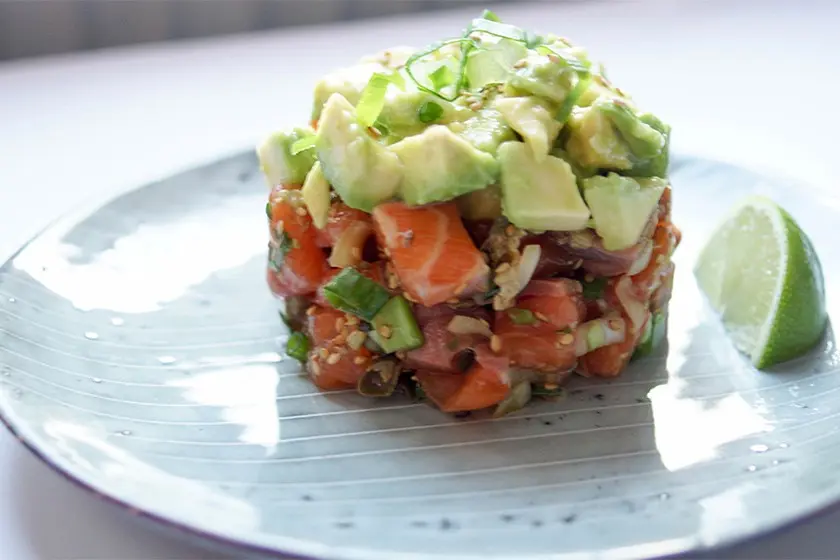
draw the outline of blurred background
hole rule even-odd
[[[0,60],[5,60],[96,49],[124,45],[243,33],[261,30],[450,9],[472,5],[485,5],[489,0],[0,0]],[[510,3],[525,0],[493,0],[493,4]],[[568,2],[582,0],[554,0]]]

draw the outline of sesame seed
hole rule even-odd
[[[334,365],[338,363],[341,357],[338,353],[332,353],[334,354],[330,354],[326,361],[329,365]]]
[[[313,375],[317,376],[321,373],[320,364],[316,361],[314,360],[310,362],[310,367]]]
[[[567,333],[560,336],[559,341],[561,344],[566,345],[572,344],[574,341],[574,335],[570,334],[571,333]]]
[[[297,215],[302,216],[306,216],[307,214],[307,212],[306,208],[302,207],[298,207],[295,211]]]
[[[348,335],[347,340],[348,346],[356,350],[358,350],[364,343],[367,336],[366,332],[358,331],[354,331]]]
[[[560,57],[554,54],[551,54],[547,55],[548,59],[550,59],[548,60],[554,63],[560,63],[561,61]]]
[[[326,348],[322,348],[320,349],[319,350],[319,355],[322,359],[326,359],[329,357],[329,353],[327,349]]]
[[[459,303],[459,302],[458,298],[454,298],[454,297],[447,300],[446,301],[447,304],[453,305]]]
[[[335,328],[338,332],[339,331],[345,326],[346,320],[342,317],[340,317],[335,320]]]
[[[309,317],[310,316],[314,315],[317,310],[316,306],[312,305],[314,306],[310,306],[306,311],[306,313]]]
[[[403,292],[403,297],[410,302],[414,303],[418,303],[418,300],[417,300],[411,296],[408,292]]]
[[[618,331],[621,327],[621,322],[615,319],[612,319],[608,321],[608,326],[610,329]]]
[[[360,365],[364,364],[367,360],[365,357],[361,356],[356,356],[353,361],[355,365]]]
[[[540,312],[536,312],[533,314],[537,317],[536,318],[544,322],[547,322],[548,320],[546,316],[542,313]]]
[[[457,295],[459,295],[465,291],[467,287],[467,284],[465,283],[460,285],[456,288],[455,293]]]
[[[502,342],[499,336],[493,335],[490,340],[490,346],[492,351],[496,353],[500,352],[502,348]]]
[[[391,254],[390,249],[386,247],[383,251],[385,255],[385,256],[390,258]]]
[[[519,60],[513,64],[513,68],[518,69],[524,68],[526,66],[527,62],[525,59],[521,59]]]
[[[557,389],[560,386],[554,383],[545,383],[544,386],[546,390],[552,391]]]
[[[356,316],[348,314],[346,314],[345,317],[346,321],[346,325],[350,326],[354,326],[359,324],[359,320]]]
[[[404,360],[406,357],[406,353],[403,351],[397,351],[396,353],[396,357],[400,360]]]
[[[584,280],[588,283],[590,283],[594,281],[594,277],[590,274],[586,274],[584,277]]]
[[[505,234],[508,236],[513,236],[515,233],[515,227],[512,225],[508,225],[505,229]]]
[[[377,333],[381,336],[386,339],[390,338],[392,334],[392,329],[387,325],[382,325],[377,329]]]
[[[361,253],[361,249],[357,247],[353,247],[351,250],[351,254],[354,259],[360,259],[362,255]]]

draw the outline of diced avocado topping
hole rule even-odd
[[[626,170],[631,168],[630,151],[613,125],[609,117],[597,103],[593,106],[574,109],[567,123],[569,137],[565,147],[567,152],[582,165],[588,167],[618,170]]]
[[[579,79],[577,71],[571,67],[557,60],[553,54],[542,54],[532,51],[523,60],[524,64],[511,76],[507,82],[508,86],[515,92],[528,94],[545,98],[556,103],[562,103]]]
[[[315,226],[319,229],[323,229],[327,224],[331,202],[330,191],[330,186],[323,174],[320,162],[315,162],[315,164],[307,175],[301,190],[303,201],[307,208]]]
[[[422,133],[424,129],[433,124],[444,124],[469,118],[473,113],[467,109],[438,98],[428,92],[415,90],[401,91],[395,91],[391,89],[386,96],[384,106],[377,121],[377,127],[385,127],[382,131],[386,136],[386,141],[392,142],[410,136]]]
[[[500,39],[496,42],[481,43],[483,48],[474,50],[469,54],[465,70],[468,82],[471,88],[480,89],[489,84],[502,83],[508,80],[514,70],[514,65],[528,55],[528,49],[521,43],[507,39]]]
[[[629,195],[628,185],[612,188],[634,202],[611,205],[597,188],[584,197],[577,183],[593,178],[596,188],[608,173],[640,179],[667,177],[670,127],[649,113],[641,112],[626,94],[607,79],[603,65],[592,61],[585,50],[556,35],[534,33],[500,21],[491,11],[471,21],[462,34],[419,49],[401,46],[365,57],[351,67],[331,72],[315,85],[312,129],[297,129],[289,134],[275,134],[258,149],[263,170],[271,184],[305,184],[304,199],[316,226],[323,226],[332,189],[348,206],[368,212],[382,202],[401,199],[413,206],[455,200],[464,219],[492,220],[504,215],[516,226],[535,231],[596,228],[610,247],[626,246],[640,225],[636,213],[645,213],[656,189]]]
[[[261,169],[271,186],[282,185],[301,184],[315,161],[315,155],[313,150],[304,150],[294,153],[293,145],[300,140],[313,137],[315,132],[308,128],[295,128],[291,133],[277,132],[269,136],[257,149],[257,153]]]
[[[525,142],[531,149],[537,161],[542,161],[549,152],[562,126],[555,118],[547,104],[534,97],[501,97],[496,100],[495,106],[501,113],[505,120],[516,132],[522,136]]]
[[[418,326],[409,303],[403,296],[395,296],[386,303],[372,321],[372,330],[370,334],[371,338],[382,348],[385,353],[391,353],[399,351],[405,351],[417,348],[424,344],[424,337]]]
[[[401,191],[402,200],[411,205],[419,205],[449,200],[463,194],[483,188],[496,181],[499,171],[498,163],[492,156],[479,150],[444,126],[440,125],[433,125],[420,134],[406,139],[390,147],[391,151],[398,156],[405,170]]]
[[[359,100],[363,91],[373,74],[379,72],[387,72],[389,69],[379,62],[362,62],[353,66],[334,71],[326,75],[316,84],[313,103],[312,120],[319,120],[326,103],[334,94],[338,93],[354,106]]]
[[[472,117],[462,123],[455,123],[449,127],[478,149],[491,154],[495,154],[502,143],[509,141],[516,140],[516,136],[512,128],[508,126],[500,112],[496,109],[489,108],[480,110]]]
[[[604,248],[610,251],[615,251],[627,248],[636,244],[658,203],[667,183],[664,179],[657,178],[647,179],[635,179],[621,176],[615,173],[611,173],[606,176],[596,176],[582,180],[583,193],[594,219],[596,232],[602,237]]]
[[[503,212],[510,222],[521,228],[542,231],[550,230],[559,231],[575,231],[585,228],[590,216],[590,212],[580,195],[574,173],[568,163],[553,156],[548,156],[542,161],[536,161],[533,152],[521,142],[508,142],[499,147],[499,159],[501,166],[501,184],[503,204]]]
[[[628,174],[635,177],[666,177],[669,163],[670,135],[671,128],[655,116],[649,113],[642,113],[638,115],[640,121],[662,134],[664,140],[660,152],[651,158],[634,161],[633,165]]]
[[[604,169],[621,170],[632,176],[664,176],[667,172],[670,128],[650,114],[638,114],[626,100],[613,96],[601,96],[591,106],[574,110],[569,122],[570,135],[566,147],[570,154],[585,165]]]
[[[498,185],[491,185],[486,188],[468,193],[457,198],[456,201],[460,213],[463,218],[469,220],[493,220],[502,216],[501,201],[501,193]]]
[[[378,204],[395,197],[403,177],[403,168],[398,157],[385,146],[374,140],[367,131],[357,122],[352,105],[340,94],[334,94],[327,102],[320,120],[316,140],[316,152],[324,176],[348,206],[369,212]]]
[[[664,146],[664,136],[657,130],[641,121],[624,100],[614,99],[602,99],[597,102],[598,107],[609,117],[621,136],[627,144],[634,158],[640,160],[648,160],[660,154]]]

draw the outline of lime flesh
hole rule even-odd
[[[737,348],[748,355],[757,368],[763,369],[800,356],[815,346],[824,332],[827,320],[824,285],[821,265],[811,242],[789,214],[770,199],[754,196],[741,202],[716,229],[702,251],[694,270],[699,286],[720,318]]]

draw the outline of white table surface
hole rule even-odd
[[[4,259],[56,216],[91,198],[100,198],[251,145],[267,130],[307,120],[311,86],[323,69],[348,63],[363,54],[396,44],[422,44],[460,30],[479,7],[474,10],[358,24],[126,49],[0,64],[0,257]],[[737,1],[660,0],[598,2],[507,7],[499,12],[517,24],[569,35],[607,63],[611,78],[675,127],[675,147],[748,162],[834,188],[827,171],[837,150],[840,110],[835,98],[840,84],[838,25],[840,6],[836,0],[785,2],[773,0]],[[0,557],[17,560],[56,558],[121,559],[221,558],[156,532],[72,485],[38,461],[5,431],[0,432]],[[717,554],[730,558],[831,558],[840,551],[840,511]]]

